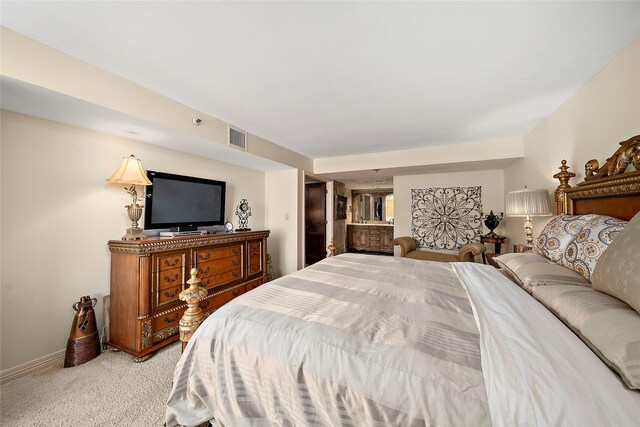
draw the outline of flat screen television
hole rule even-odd
[[[147,171],[147,175],[153,185],[146,186],[145,216],[144,223],[145,229],[164,229],[169,228],[173,231],[183,231],[196,230],[198,226],[205,226],[220,225],[224,223],[226,182],[221,181],[178,175],[153,171]]]

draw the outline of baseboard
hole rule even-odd
[[[50,354],[6,370],[0,371],[0,385],[16,379],[36,372],[51,366],[63,366],[65,354],[65,349]]]

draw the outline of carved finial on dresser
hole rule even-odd
[[[564,191],[570,188],[569,181],[572,178],[576,176],[576,174],[568,171],[569,167],[566,160],[561,160],[560,172],[556,173],[553,177],[559,180],[560,184],[555,191],[555,197],[557,208],[557,213],[562,213],[562,206],[564,199]]]
[[[187,309],[179,322],[179,333],[182,344],[183,351],[189,340],[198,327],[204,320],[204,314],[199,306],[199,302],[205,298],[208,293],[207,289],[200,287],[200,279],[197,278],[198,268],[193,268],[190,273],[192,277],[186,282],[191,286],[179,294],[179,299],[187,304]]]

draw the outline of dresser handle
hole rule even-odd
[[[174,294],[170,294],[166,291],[163,292],[163,295],[168,298],[171,298],[175,296],[181,290],[179,289],[175,289],[173,293]]]
[[[201,253],[198,254],[198,259],[201,260],[208,260],[210,256],[210,254],[211,253],[207,252],[203,254]]]
[[[240,253],[240,249],[241,248],[237,247],[233,249],[232,252],[234,254],[238,254]]]
[[[205,287],[209,285],[209,283],[210,279],[208,278],[204,279],[202,279],[200,283],[201,288],[202,287]]]
[[[176,281],[178,279],[179,275],[180,274],[175,274],[172,280],[169,276],[164,276],[164,278],[163,278],[165,281],[170,283]]]
[[[205,270],[198,268],[199,273],[201,274],[205,274],[209,272],[209,268],[211,267],[207,266]]]
[[[238,289],[234,291],[233,290],[232,295],[234,297],[236,297],[242,293],[241,289]]]
[[[175,258],[174,261],[174,263],[170,263],[168,259],[165,259],[163,262],[163,264],[166,266],[172,267],[177,266],[180,260],[179,258]]]
[[[168,323],[172,323],[176,321],[178,319],[179,315],[179,313],[175,313],[175,314],[172,320],[168,317],[164,317],[164,322]]]
[[[238,260],[233,260],[231,264],[232,266],[236,266],[240,264],[240,261]]]
[[[232,273],[232,277],[236,278],[239,277],[240,277],[241,273],[240,271],[236,271]]]

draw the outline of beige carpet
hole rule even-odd
[[[143,363],[134,363],[126,353],[108,351],[93,360],[75,368],[52,368],[3,384],[0,389],[0,426],[131,426],[150,427],[163,425],[165,405],[171,386],[174,369],[180,354],[180,343],[178,342],[156,353],[154,357]]]

